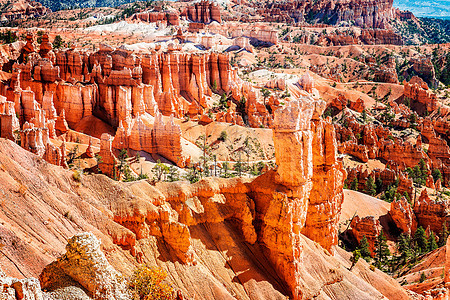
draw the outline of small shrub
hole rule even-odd
[[[147,266],[143,265],[135,270],[133,274],[129,283],[129,288],[135,296],[134,299],[147,300],[167,300],[172,299],[172,295],[173,291],[172,287],[168,284],[163,282],[167,278],[167,273],[163,270],[159,268],[151,268]]]
[[[82,171],[78,170],[74,170],[73,175],[72,173],[72,177],[75,181],[80,182],[81,182],[82,176]]]
[[[187,174],[182,177],[187,180],[192,184],[195,183],[199,181],[201,177],[200,171],[193,167],[191,169],[190,167]]]
[[[226,131],[222,131],[220,134],[220,137],[218,138],[219,140],[224,142],[226,141],[228,136]]]
[[[149,179],[149,176],[145,173],[141,174],[140,174],[137,179],[137,180],[148,179]]]
[[[60,35],[57,35],[54,40],[52,44],[53,44],[53,47],[57,49],[62,48],[62,47],[64,43],[64,42]]]

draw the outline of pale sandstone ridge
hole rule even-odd
[[[449,274],[450,270],[450,239],[447,239],[446,244],[443,246],[422,256],[420,262],[411,268],[405,269],[405,272],[402,273],[402,277],[398,278],[398,282],[409,282],[404,286],[408,289],[419,294],[423,295],[421,299],[446,300],[449,296],[449,289],[450,278]],[[426,274],[426,281],[419,280],[422,273]]]
[[[91,233],[80,233],[69,239],[66,248],[66,253],[56,261],[45,267],[39,278],[43,289],[57,289],[63,287],[68,277],[75,282],[79,283],[89,294],[94,299],[109,299],[124,300],[132,298],[126,286],[126,282],[122,279],[120,274],[110,265],[100,248],[101,242]]]
[[[70,238],[66,247],[66,253],[56,261],[46,266],[40,275],[38,280],[34,278],[17,279],[6,276],[4,272],[0,269],[0,283],[3,287],[0,291],[0,299],[5,300],[41,300],[64,299],[71,297],[70,299],[109,299],[126,300],[131,299],[131,295],[121,274],[116,271],[109,263],[100,248],[100,241],[91,233],[81,233]]]

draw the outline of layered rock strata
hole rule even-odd
[[[437,98],[436,94],[429,90],[428,86],[422,79],[415,75],[409,82],[404,81],[403,84],[405,86],[404,93],[403,97],[409,100],[412,108],[421,114],[429,113],[437,109],[438,105]]]
[[[47,36],[44,37],[38,53],[33,52],[33,47],[24,52],[29,58],[26,64],[14,63],[13,74],[10,85],[3,84],[3,91],[8,101],[13,102],[22,127],[28,122],[24,130],[24,146],[42,156],[47,146],[47,140],[63,134],[84,120],[97,117],[118,130],[113,149],[121,149],[142,150],[161,155],[181,166],[186,166],[189,162],[189,156],[181,150],[183,142],[181,132],[174,122],[164,123],[159,114],[181,118],[187,115],[200,118],[210,106],[212,92],[229,95],[229,103],[238,102],[242,99],[247,99],[245,107],[239,114],[232,110],[217,116],[217,120],[255,127],[271,127],[274,119],[268,109],[274,110],[281,104],[272,97],[268,102],[268,106],[261,104],[262,94],[251,85],[242,81],[237,75],[237,70],[230,66],[228,55],[211,52],[193,53],[180,53],[173,44],[167,52],[154,52],[143,55],[137,55],[123,48],[115,50],[106,45],[100,45],[100,50],[94,53],[81,52],[74,49],[54,52]],[[56,148],[52,147],[44,157],[50,161],[59,161]],[[5,135],[11,136],[9,129],[4,129]],[[3,124],[9,123],[5,115]],[[33,120],[41,120],[37,125]],[[243,115],[249,116],[244,120]]]
[[[180,24],[180,19],[178,14],[177,13],[165,12],[159,12],[153,11],[151,12],[146,12],[138,13],[134,14],[131,18],[131,20],[135,20],[147,22],[151,23],[155,23],[160,22],[169,25],[179,26]]]
[[[219,23],[222,23],[221,15],[219,6],[217,3],[206,0],[202,0],[202,1],[195,3],[192,5],[187,7],[184,15],[186,15],[188,19],[194,22],[198,22],[207,24],[211,22],[215,21]]]
[[[392,0],[387,0],[372,2],[368,0],[364,0],[356,2],[348,1],[342,1],[338,3],[331,2],[327,0],[322,0],[314,2],[299,1],[285,2],[276,2],[267,4],[265,10],[260,11],[261,15],[270,17],[267,21],[272,22],[306,22],[307,16],[310,22],[320,22],[336,24],[343,22],[351,23],[363,28],[376,28],[385,29],[391,27],[389,21],[395,18],[396,14]]]

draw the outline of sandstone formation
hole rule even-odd
[[[422,114],[426,112],[431,112],[437,108],[437,103],[436,94],[429,90],[428,86],[420,77],[415,76],[408,82],[404,81],[403,84],[405,86],[404,93],[403,97],[409,99],[412,108]]]
[[[404,196],[399,199],[391,202],[391,207],[389,213],[392,219],[396,225],[402,232],[412,236],[415,232],[417,228],[417,224],[416,217],[411,206],[408,202]]]
[[[287,164],[278,172],[270,171],[254,180],[241,178],[227,179],[209,178],[191,185],[187,183],[161,183],[153,187],[144,180],[127,185],[115,182],[101,175],[85,175],[79,195],[74,194],[70,210],[71,217],[66,221],[78,228],[91,228],[100,235],[114,265],[126,270],[124,261],[134,264],[159,261],[163,269],[172,268],[177,265],[186,283],[174,280],[173,284],[189,297],[196,295],[206,299],[225,297],[244,299],[256,299],[257,295],[274,299],[283,299],[283,293],[299,298],[322,294],[331,297],[344,294],[350,289],[361,298],[383,297],[379,291],[341,266],[339,260],[325,253],[322,248],[301,234],[298,225],[308,229],[308,220],[322,218],[322,212],[308,209],[309,196],[300,192],[309,188],[314,191],[317,178],[330,178],[337,186],[342,185],[342,171],[322,173],[327,167],[334,168],[332,156],[326,152],[324,170],[314,165],[311,157],[319,151],[306,143],[308,135],[320,143],[325,150],[333,134],[327,131],[327,122],[316,118],[313,113],[316,105],[304,98],[304,104],[286,108],[282,115],[292,115],[296,125],[288,127],[304,130],[284,131],[282,126],[277,129],[279,138],[300,137],[295,140],[302,149],[311,149],[310,153],[297,157],[291,156],[295,161],[303,157],[305,169],[300,176],[291,177],[280,172],[287,169]],[[71,284],[79,283],[87,293],[99,290],[119,289],[120,285],[102,285],[115,280],[103,256],[98,251],[99,241],[95,242],[91,235],[81,234],[70,240],[66,254],[45,269],[40,277],[45,287],[53,294],[64,288],[57,284],[60,278]],[[56,171],[55,167],[33,163],[38,159],[11,143],[0,139],[2,153],[0,163],[5,166],[12,167],[9,153],[19,152],[15,158],[22,157],[21,163],[31,166],[30,171],[22,172],[17,179],[27,184],[29,176],[35,176],[49,168]],[[55,185],[42,181],[53,193],[52,202],[55,208],[64,212],[68,204],[63,200],[78,184],[71,179],[71,172],[62,171]],[[266,252],[269,259],[257,256],[257,260],[263,262],[278,272],[289,288],[284,288],[265,271],[246,257],[252,252],[245,251],[244,242],[255,253]],[[36,199],[35,193],[41,188],[27,186],[27,198],[19,201],[25,205]],[[204,261],[214,261],[226,253],[230,259],[213,264],[214,274],[202,265]],[[322,196],[322,204],[334,204],[334,210],[341,207],[333,192],[329,197]],[[247,281],[233,271],[244,267],[252,278],[260,278],[257,282]],[[329,224],[328,234],[337,234],[333,217],[327,216],[323,224]],[[32,222],[28,213],[10,216],[16,222]],[[216,274],[225,274],[222,282],[227,288],[220,288]],[[401,288],[397,285],[392,287],[401,298],[406,299]],[[70,188],[66,191],[57,190],[66,180]],[[321,130],[313,123],[324,124],[324,135],[320,137]],[[382,288],[386,283],[384,275],[379,278]],[[280,166],[289,161],[278,156]],[[372,274],[367,266],[360,266],[367,274]],[[17,200],[22,199],[19,193],[11,192]],[[12,183],[8,180],[8,184],[2,187],[9,191]],[[54,245],[63,251],[59,239]],[[215,254],[218,248],[224,250],[223,254]],[[236,275],[242,283],[232,282]],[[326,282],[333,290],[322,288]],[[51,227],[61,224],[59,218]],[[55,232],[45,226],[45,232]],[[36,247],[40,248],[44,244],[37,242]],[[11,178],[7,172],[2,178]],[[103,276],[97,276],[96,270],[100,271]],[[316,271],[318,266],[325,271]],[[182,263],[172,263],[179,259]]]
[[[449,205],[447,201],[437,199],[432,201],[429,197],[426,189],[424,189],[415,204],[413,210],[416,216],[418,224],[424,228],[430,228],[433,232],[437,233],[441,232],[444,222],[448,223],[450,220],[447,212],[449,208]]]
[[[162,23],[163,22],[168,25],[179,26],[180,24],[180,19],[178,14],[169,12],[160,12],[153,11],[149,12],[145,12],[139,13],[134,14],[131,18],[131,20],[137,20],[152,23],[160,22]]]
[[[365,0],[354,3],[350,1],[346,1],[335,3],[325,0],[314,2],[295,1],[287,3],[269,3],[267,6],[268,11],[263,11],[262,14],[272,16],[271,22],[275,21],[280,22],[305,22],[305,16],[311,18],[310,22],[318,21],[329,22],[336,24],[340,22],[353,22],[358,26],[365,28],[382,28],[380,29],[390,28],[389,20],[395,18],[395,12],[391,1],[386,0],[382,1],[373,2]],[[282,17],[276,16],[281,15]]]
[[[351,225],[351,231],[353,235],[359,243],[364,236],[365,236],[369,244],[369,249],[373,257],[375,254],[375,242],[378,236],[381,234],[382,228],[378,219],[372,216],[368,216],[363,218],[358,217],[360,216],[355,216],[352,221],[350,227]]]
[[[173,121],[164,123],[160,114],[181,118],[186,115],[201,116],[208,107],[208,102],[213,94],[212,87],[216,93],[229,95],[231,101],[238,102],[242,99],[247,99],[244,110],[237,113],[231,110],[222,115],[218,113],[217,120],[244,125],[243,115],[249,116],[244,122],[253,127],[272,127],[273,117],[268,109],[274,110],[281,104],[273,97],[269,98],[268,106],[261,104],[263,95],[250,84],[242,81],[237,74],[237,70],[230,66],[228,55],[211,52],[195,53],[183,53],[176,51],[177,46],[172,44],[168,52],[156,52],[141,56],[123,48],[114,50],[106,45],[100,45],[100,49],[94,53],[80,52],[74,49],[53,52],[48,36],[44,35],[38,54],[29,46],[24,54],[34,57],[26,63],[14,64],[11,85],[3,84],[3,90],[7,100],[14,102],[24,134],[22,141],[24,146],[51,162],[59,162],[62,155],[55,147],[47,146],[49,138],[55,138],[88,119],[98,118],[117,129],[112,149],[128,149],[160,155],[183,167],[189,164],[190,159],[181,146],[187,143],[181,136],[181,131]],[[10,129],[5,129],[5,135],[11,137]],[[15,122],[13,129],[18,129]]]
[[[103,174],[105,174],[112,178],[118,178],[119,175],[117,169],[116,165],[117,163],[117,159],[114,155],[112,151],[112,144],[113,138],[109,134],[105,133],[101,135],[100,149],[99,156],[103,157],[102,158],[102,162],[98,165]]]
[[[344,128],[338,124],[335,125],[338,133],[338,137],[340,141],[339,148],[340,153],[347,153],[353,155],[364,162],[368,159],[373,159],[380,158],[392,163],[401,166],[403,170],[407,167],[413,167],[418,164],[421,159],[427,162],[430,159],[420,146],[414,145],[407,141],[406,142],[400,139],[394,139],[390,137],[390,131],[379,125],[375,126],[372,124],[361,125],[354,117],[346,117],[345,121],[349,128]],[[363,137],[357,141],[355,137],[357,135]]]
[[[226,22],[226,23],[218,25],[214,23],[208,25],[203,28],[211,33],[218,34],[229,37],[234,38],[246,37],[253,41],[269,45],[274,45],[278,44],[278,32],[272,28],[264,24],[256,23],[250,24],[231,22]]]
[[[334,130],[331,124],[318,118],[324,108],[323,103],[306,98],[296,101],[292,101],[282,109],[276,110],[275,117],[274,141],[278,168],[275,178],[276,183],[282,186],[283,193],[277,193],[272,196],[276,202],[266,204],[269,190],[258,187],[258,182],[268,176],[274,176],[270,172],[255,181],[256,195],[255,203],[257,207],[262,204],[261,212],[266,216],[262,218],[262,239],[267,246],[269,256],[279,272],[290,287],[295,299],[301,298],[301,282],[295,270],[299,268],[299,264],[301,260],[301,251],[295,250],[300,246],[297,234],[301,232],[316,241],[329,250],[337,243],[337,222],[342,202],[342,192],[334,193],[330,191],[341,191],[345,173],[336,158],[336,147],[334,143]],[[286,218],[287,224],[280,221],[274,224],[269,217],[276,212],[281,212]],[[278,239],[285,241],[283,246],[277,244]],[[279,231],[279,235],[274,235],[273,231]],[[287,206],[281,204],[286,201]],[[327,192],[323,193],[325,187]]]
[[[177,299],[412,299],[447,298],[449,291],[438,278],[442,273],[442,249],[422,254],[415,265],[401,270],[401,260],[374,268],[362,259],[352,264],[352,252],[365,235],[373,255],[375,241],[383,229],[394,258],[400,254],[394,244],[402,233],[413,235],[420,225],[439,239],[441,230],[448,220],[448,188],[450,181],[450,107],[446,106],[445,91],[433,89],[444,83],[450,44],[409,46],[424,37],[424,24],[409,13],[394,9],[390,0],[258,2],[250,1],[215,2],[202,0],[198,2],[137,3],[114,7],[68,9],[44,18],[34,18],[26,23],[1,21],[9,27],[1,35],[6,44],[0,46],[0,265],[8,276],[0,272],[0,293],[19,299],[29,291],[43,299],[127,299],[126,281],[138,265],[145,264],[168,272],[167,282],[174,288]],[[429,264],[425,280],[418,276],[423,263]],[[381,272],[390,268],[390,273],[406,274],[402,280]],[[41,282],[23,279],[39,276]],[[407,36],[402,27],[415,32]],[[37,31],[40,43],[31,35]],[[55,36],[65,39],[61,46]],[[398,80],[411,79],[401,85]]]
[[[38,17],[43,16],[51,12],[51,10],[44,6],[40,3],[36,1],[24,0],[9,2],[6,3],[6,7],[2,7],[1,19],[5,19],[9,21],[32,19]]]
[[[0,137],[8,139],[15,141],[15,132],[20,129],[20,125],[15,113],[14,102],[7,101],[6,97],[0,97]]]
[[[326,120],[320,120],[317,116],[322,114],[324,106],[320,107],[316,106],[315,116],[313,116],[312,131],[314,132],[313,145],[313,175],[312,179],[313,185],[309,199],[308,214],[304,230],[301,232],[311,239],[317,242],[326,249],[332,251],[332,246],[337,244],[338,238],[336,228],[337,228],[343,197],[342,190],[346,174],[341,162],[337,158],[337,148],[335,135],[335,131],[330,118]]]
[[[90,137],[88,146],[85,153],[85,154],[87,157],[92,158],[95,156],[94,151],[92,147],[92,137],[91,139]]]
[[[207,24],[211,22],[215,21],[222,24],[220,9],[217,3],[206,0],[202,0],[202,1],[195,3],[192,5],[187,7],[185,14],[189,20],[194,22],[198,22]]]
[[[41,274],[39,279],[43,288],[51,291],[63,287],[67,282],[66,276],[81,285],[93,299],[130,299],[131,296],[127,290],[126,283],[118,272],[110,265],[100,247],[101,242],[91,233],[80,233],[69,239],[66,248],[66,253],[56,261],[45,267]]]
[[[352,32],[339,31],[327,32],[326,34],[322,34],[314,44],[324,46],[339,46],[363,44],[370,45],[390,44],[393,45],[403,45],[402,37],[390,29],[363,29],[359,31],[350,31]],[[378,74],[375,74],[376,81],[389,82],[397,83],[399,81],[395,81],[396,75],[395,70],[390,69],[384,69],[382,64]],[[311,39],[309,42],[314,43]]]
[[[180,167],[184,167],[189,165],[190,159],[182,150],[182,143],[184,140],[181,136],[181,130],[179,126],[174,123],[173,116],[165,123],[161,114],[158,112],[154,120],[153,127],[146,125],[139,115],[132,122],[128,128],[124,128],[121,122],[117,130],[116,135],[112,144],[112,148],[117,150],[126,149],[130,149],[138,151],[145,151],[151,154],[159,154],[170,160]]]
[[[380,29],[363,29],[361,33],[361,38],[364,43],[369,45],[386,44],[399,45],[403,45],[403,41],[401,36],[397,34],[392,30]]]

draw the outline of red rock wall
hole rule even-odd
[[[450,219],[447,213],[449,206],[446,200],[431,200],[429,197],[426,189],[424,189],[415,204],[413,210],[416,216],[418,225],[424,228],[428,228],[437,234],[441,232],[444,222],[449,223]]]
[[[437,109],[438,104],[436,94],[429,90],[427,84],[423,80],[416,76],[415,76],[408,82],[403,82],[404,86],[404,93],[403,97],[410,99],[411,107],[420,114],[424,115],[426,111],[429,113]]]
[[[180,26],[180,20],[179,15],[175,13],[155,12],[143,12],[145,13],[140,13],[134,14],[131,18],[131,20],[137,20],[152,23],[160,22],[164,22],[168,25]]]
[[[192,5],[187,8],[185,14],[189,20],[194,22],[198,22],[207,24],[213,21],[220,23],[222,23],[220,9],[217,3],[212,2],[205,0],[200,1],[202,2],[198,2]]]
[[[327,0],[313,1],[315,2],[301,1],[295,1],[284,3],[270,3],[266,4],[265,9],[259,11],[266,21],[271,22],[306,22],[306,16],[310,16],[309,23],[320,22],[330,22],[334,24],[344,21],[348,22],[352,21],[356,25],[363,28],[375,28],[386,29],[390,28],[389,21],[397,17],[394,9],[392,0],[382,0],[372,1],[368,0],[350,1],[345,1],[335,2]]]
[[[367,216],[361,219],[359,216],[355,216],[352,221],[350,227],[351,225],[351,231],[353,235],[359,243],[364,236],[365,236],[369,244],[369,248],[373,257],[375,254],[374,249],[375,251],[375,244],[376,238],[381,234],[382,228],[379,220],[373,216]]]

